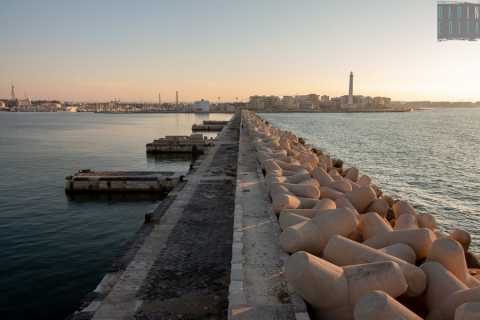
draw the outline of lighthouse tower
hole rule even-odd
[[[353,104],[353,72],[350,72],[349,83],[349,91],[348,100],[348,104],[351,105]]]

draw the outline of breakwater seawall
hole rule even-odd
[[[469,233],[459,229],[444,234],[439,228],[434,215],[427,213],[418,213],[408,201],[384,194],[368,175],[362,174],[358,168],[345,166],[342,160],[333,158],[323,151],[309,146],[292,132],[278,129],[252,113],[244,113],[244,121],[255,146],[257,158],[265,175],[265,184],[269,194],[273,211],[277,216],[282,231],[278,241],[283,250],[291,254],[286,261],[284,274],[290,286],[308,302],[310,314],[315,319],[368,319],[400,317],[404,319],[449,319],[472,312],[469,319],[476,319],[475,303],[480,302],[480,282],[476,277],[479,265],[477,257],[469,251],[471,239]],[[450,287],[446,283],[456,283]]]
[[[219,135],[214,146],[196,162],[190,173],[168,195],[157,208],[148,214],[148,223],[143,225],[132,240],[129,249],[112,267],[95,289],[84,299],[81,306],[70,318],[75,319],[179,318],[198,319],[212,318],[219,319],[235,318],[242,319],[291,319],[297,314],[306,314],[306,307],[299,297],[290,292],[285,279],[282,275],[282,267],[287,255],[282,254],[276,240],[280,231],[277,223],[269,209],[267,193],[264,188],[262,175],[252,154],[254,148],[245,131],[240,128],[240,114],[237,114]]]
[[[182,315],[189,318],[198,319],[211,317],[220,318],[226,317],[228,302],[228,290],[233,224],[234,196],[238,145],[239,118],[237,115],[219,135],[214,146],[196,162],[190,173],[168,195],[156,209],[149,213],[148,222],[139,230],[126,254],[113,265],[111,272],[107,273],[93,292],[86,297],[78,311],[72,315],[71,319],[123,319],[135,317],[146,318],[174,318]]]
[[[382,187],[383,191],[398,198],[408,199],[419,213],[434,213],[441,230],[448,233],[455,228],[462,228],[472,235],[472,251],[480,254],[480,224],[477,218],[480,213],[480,199],[477,195],[478,182],[480,178],[480,155],[476,147],[480,142],[480,109],[442,109],[425,112],[401,113],[347,114],[258,114],[279,129],[291,131],[307,140],[311,144],[325,150],[334,157],[343,159],[346,165],[360,167],[362,172],[375,178],[375,182]]]
[[[201,319],[211,317],[222,319],[356,319],[389,318],[400,315],[407,319],[442,318],[438,315],[468,312],[479,298],[478,261],[469,249],[471,239],[465,230],[441,231],[434,215],[418,212],[408,201],[385,193],[372,177],[315,147],[292,132],[278,129],[253,113],[243,111],[220,134],[216,146],[204,155],[183,183],[179,184],[159,207],[152,212],[148,223],[141,228],[127,253],[86,300],[79,312],[73,315],[73,319],[178,318]],[[439,291],[450,297],[453,303],[445,303],[434,293]],[[456,284],[445,289],[442,284],[449,281]]]

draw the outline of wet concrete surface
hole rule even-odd
[[[238,154],[239,120],[237,115],[219,136],[215,147],[196,164],[193,172],[186,177],[186,181],[175,188],[151,215],[151,221],[140,230],[123,257],[117,260],[109,273],[85,302],[79,312],[73,314],[72,319],[227,319],[228,293],[233,232],[233,218],[235,203],[236,171]]]
[[[159,255],[137,296],[144,302],[135,315],[136,319],[227,319],[228,297],[228,288],[230,277],[230,266],[233,231],[233,217],[235,197],[235,182],[238,151],[238,123],[227,134],[215,153],[212,161],[203,175],[197,187],[182,216],[173,229],[165,247]]]

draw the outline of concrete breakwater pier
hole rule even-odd
[[[278,240],[282,249],[290,254],[285,264],[284,274],[290,286],[305,299],[309,306],[310,316],[317,319],[480,319],[480,282],[477,278],[479,265],[476,257],[469,252],[470,234],[457,228],[447,235],[439,231],[434,214],[418,213],[408,201],[385,195],[369,176],[362,175],[356,167],[344,168],[343,162],[306,145],[304,141],[291,132],[279,130],[253,113],[245,113],[243,121],[255,146],[257,157],[265,174],[265,184],[270,195],[273,212],[277,214],[282,231]]]
[[[191,173],[173,189],[154,211],[148,213],[148,222],[137,233],[124,256],[115,262],[94,291],[87,295],[78,311],[72,315],[70,319],[225,319],[229,318],[256,319],[293,319],[297,311],[305,312],[305,306],[301,300],[290,294],[281,270],[286,254],[282,253],[276,240],[280,231],[276,219],[267,208],[268,201],[255,158],[250,156],[254,148],[245,132],[240,130],[240,117],[238,113],[218,136],[215,146],[197,160]]]
[[[479,319],[480,286],[477,258],[469,252],[470,238],[467,232],[457,229],[447,235],[438,230],[434,215],[417,212],[410,202],[384,194],[369,176],[362,174],[358,168],[345,166],[342,161],[308,145],[293,133],[276,128],[252,112],[243,111],[230,121],[220,133],[215,144],[196,163],[191,173],[173,189],[154,211],[148,213],[148,218],[133,240],[126,254],[115,263],[94,291],[87,296],[78,312],[72,315],[72,319],[387,319]]]

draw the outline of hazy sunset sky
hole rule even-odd
[[[355,75],[355,94],[391,96],[395,100],[429,99],[434,100],[480,100],[480,42],[436,42],[436,1],[426,0],[308,0],[243,0],[239,1],[219,0],[164,1],[160,0],[85,0],[81,1],[59,0],[0,0],[0,97],[9,97],[11,81],[16,85],[17,96],[22,97],[26,93],[33,98],[56,98],[64,100],[109,100],[115,97],[123,101],[156,101],[160,91],[163,101],[173,101],[177,89],[183,102],[204,98],[216,101],[219,95],[223,101],[238,99],[243,100],[254,94],[290,95],[311,93],[326,94],[333,96],[347,94],[348,72],[353,71]]]

